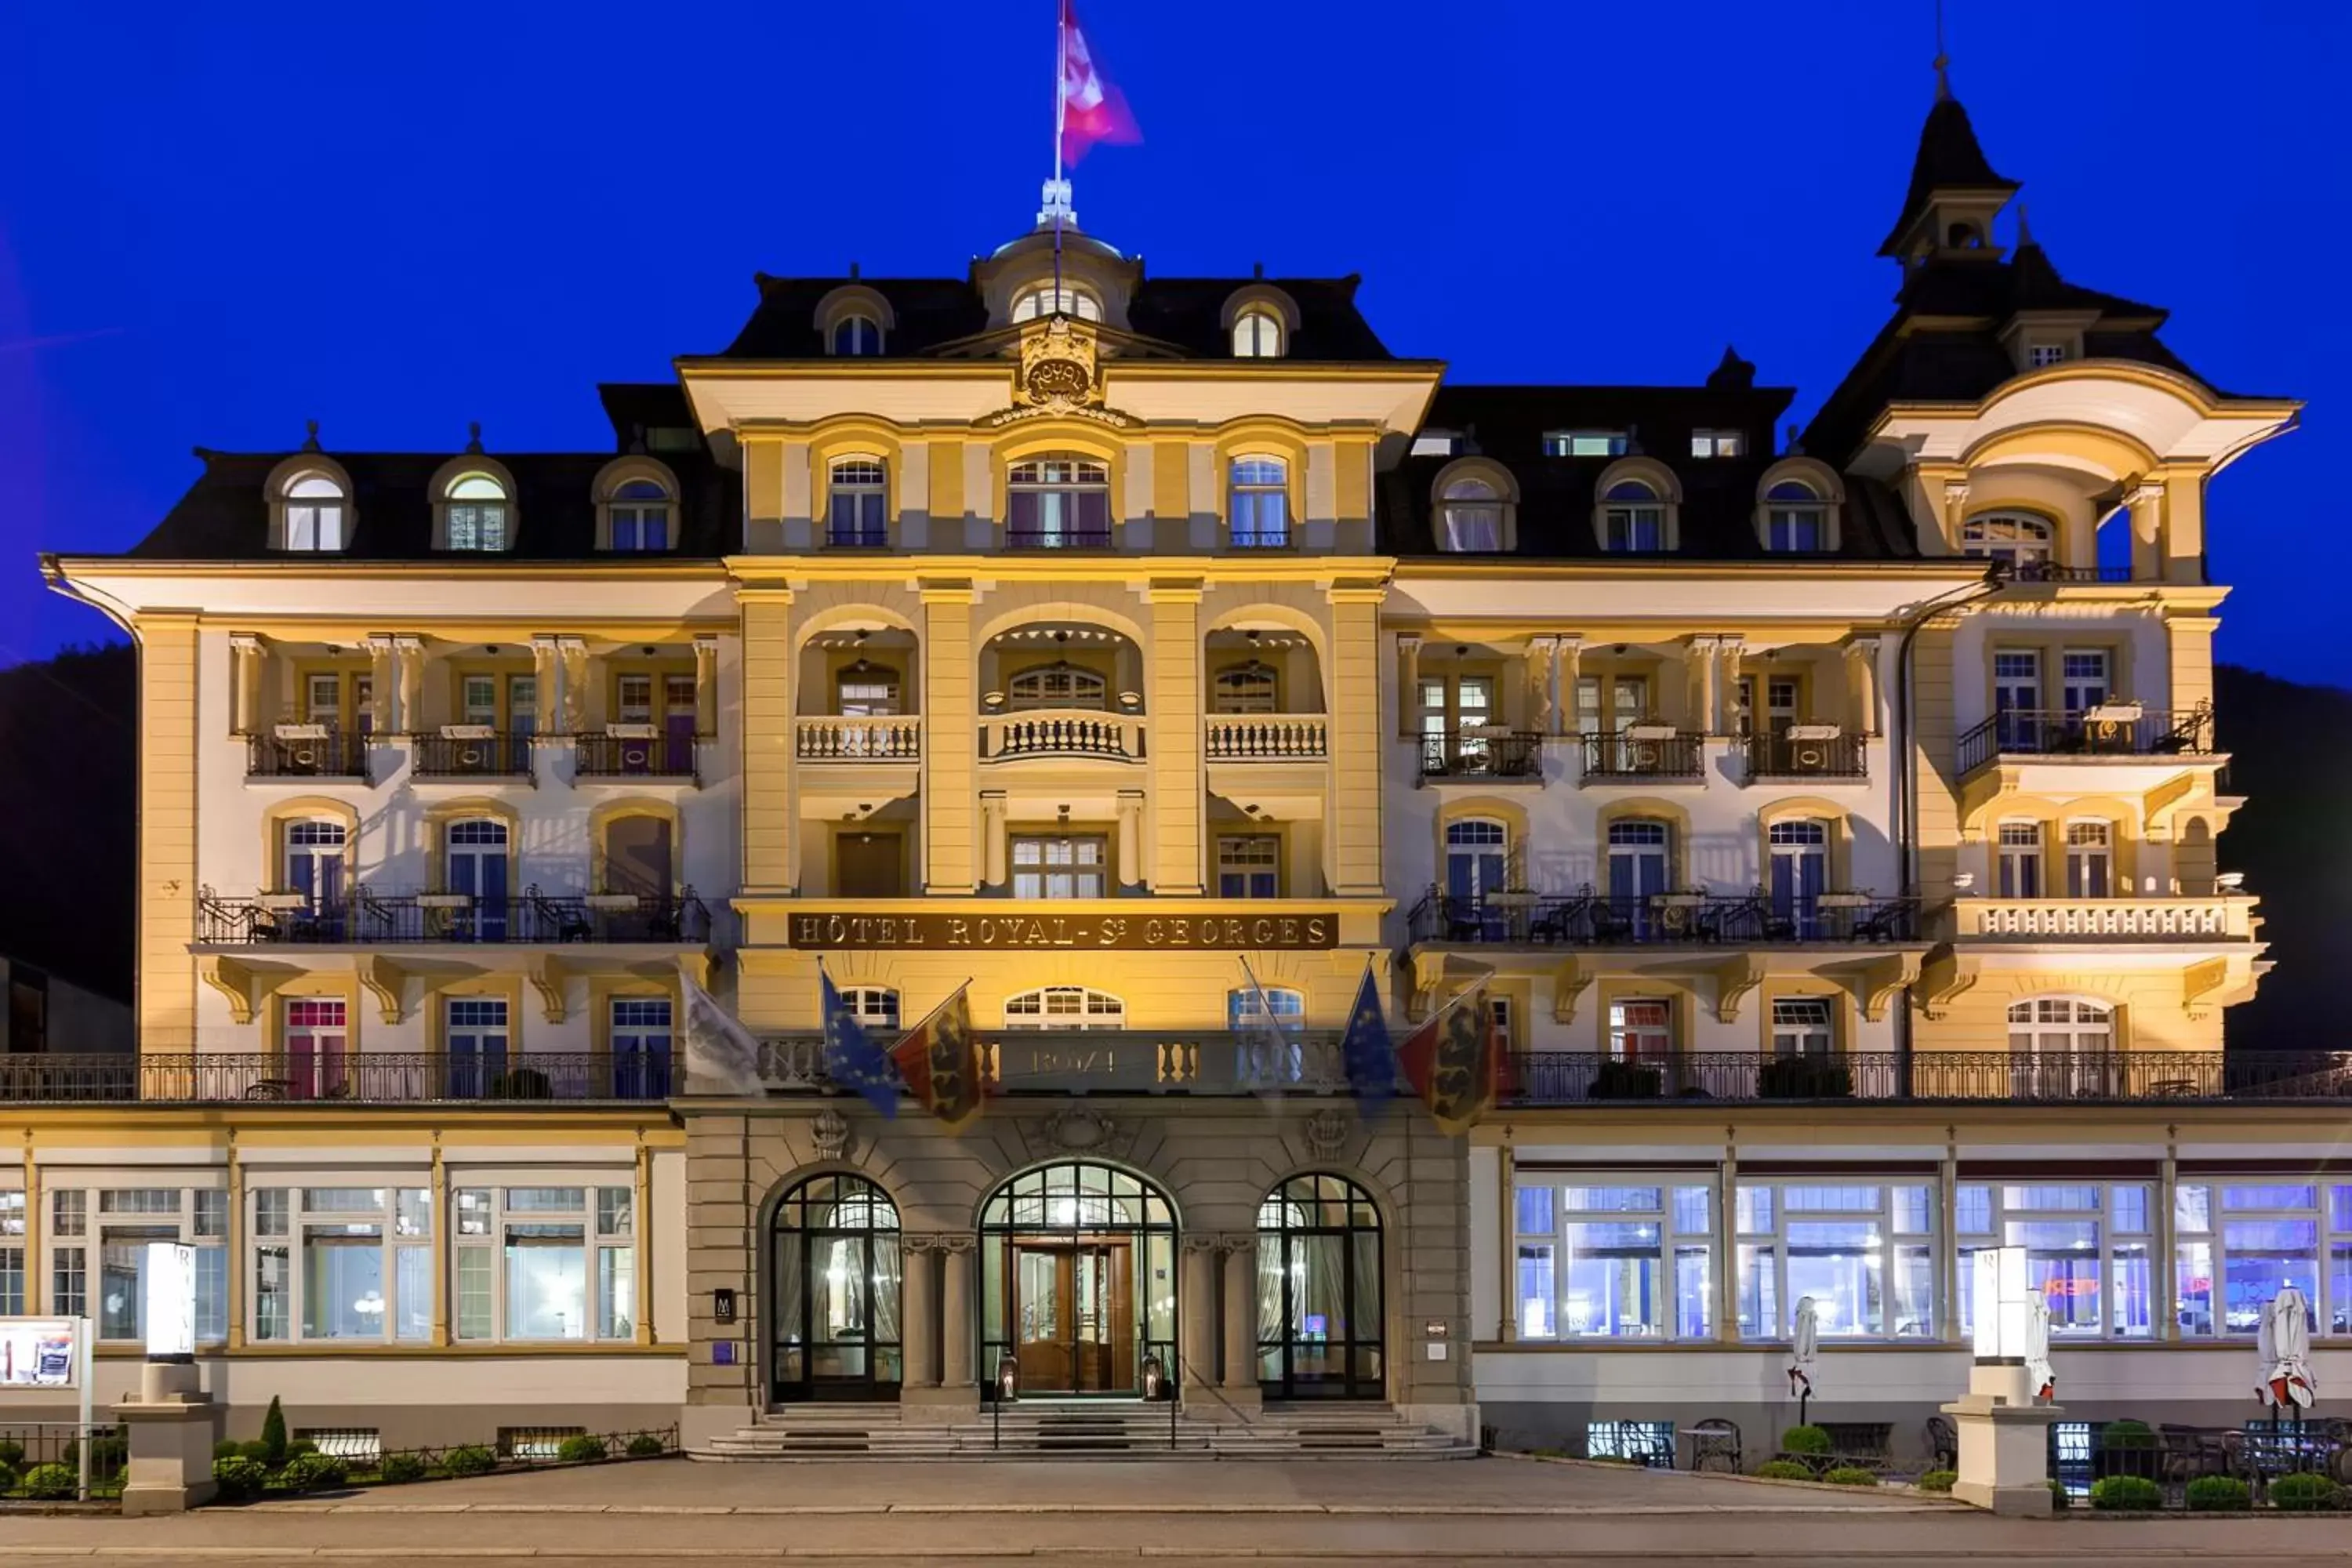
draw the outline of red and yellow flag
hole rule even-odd
[[[890,1047],[889,1055],[917,1101],[953,1131],[960,1131],[978,1114],[986,1091],[982,1065],[971,1026],[967,983]]]
[[[1452,1001],[1397,1046],[1399,1064],[1408,1083],[1427,1104],[1439,1131],[1449,1135],[1462,1134],[1493,1110],[1509,1089],[1508,1050],[1493,1022],[1483,984]]]

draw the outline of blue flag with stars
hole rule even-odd
[[[895,1072],[887,1055],[870,1039],[855,1013],[848,1007],[827,973],[820,969],[824,1025],[824,1066],[831,1082],[856,1092],[884,1118],[895,1118],[899,1098]]]
[[[1352,1007],[1341,1045],[1342,1066],[1351,1093],[1368,1113],[1377,1113],[1395,1093],[1396,1061],[1373,967],[1369,963]]]

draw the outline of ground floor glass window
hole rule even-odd
[[[785,1192],[770,1223],[772,1277],[770,1389],[777,1400],[895,1397],[902,1378],[900,1222],[896,1207],[881,1188],[859,1175],[826,1174],[810,1178]]]
[[[992,1195],[981,1213],[983,1386],[992,1391],[999,1370],[1010,1364],[1022,1394],[1134,1394],[1142,1388],[1144,1364],[1154,1359],[1171,1379],[1176,1371],[1177,1230],[1172,1205],[1161,1189],[1130,1172],[1090,1161],[1060,1162],[1016,1175]]]
[[[1265,1197],[1260,1207],[1257,1243],[1260,1378],[1265,1393],[1276,1397],[1382,1397],[1385,1390],[1381,1232],[1378,1211],[1364,1190],[1338,1174],[1311,1174],[1290,1178]]]

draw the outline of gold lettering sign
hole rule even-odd
[[[1187,915],[1061,915],[1029,913],[1008,904],[1004,914],[868,914],[847,910],[798,910],[788,916],[788,941],[793,948],[830,950],[928,949],[961,952],[1090,949],[1122,951],[1224,951],[1255,949],[1325,950],[1338,945],[1337,913],[1288,914],[1280,916]]]

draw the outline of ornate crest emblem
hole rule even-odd
[[[1002,426],[1024,420],[1053,416],[1076,416],[1122,429],[1137,423],[1131,416],[1104,406],[1104,392],[1096,332],[1087,325],[1066,317],[1055,316],[1032,324],[1021,339],[1013,387],[1013,405],[982,421],[986,426]]]

